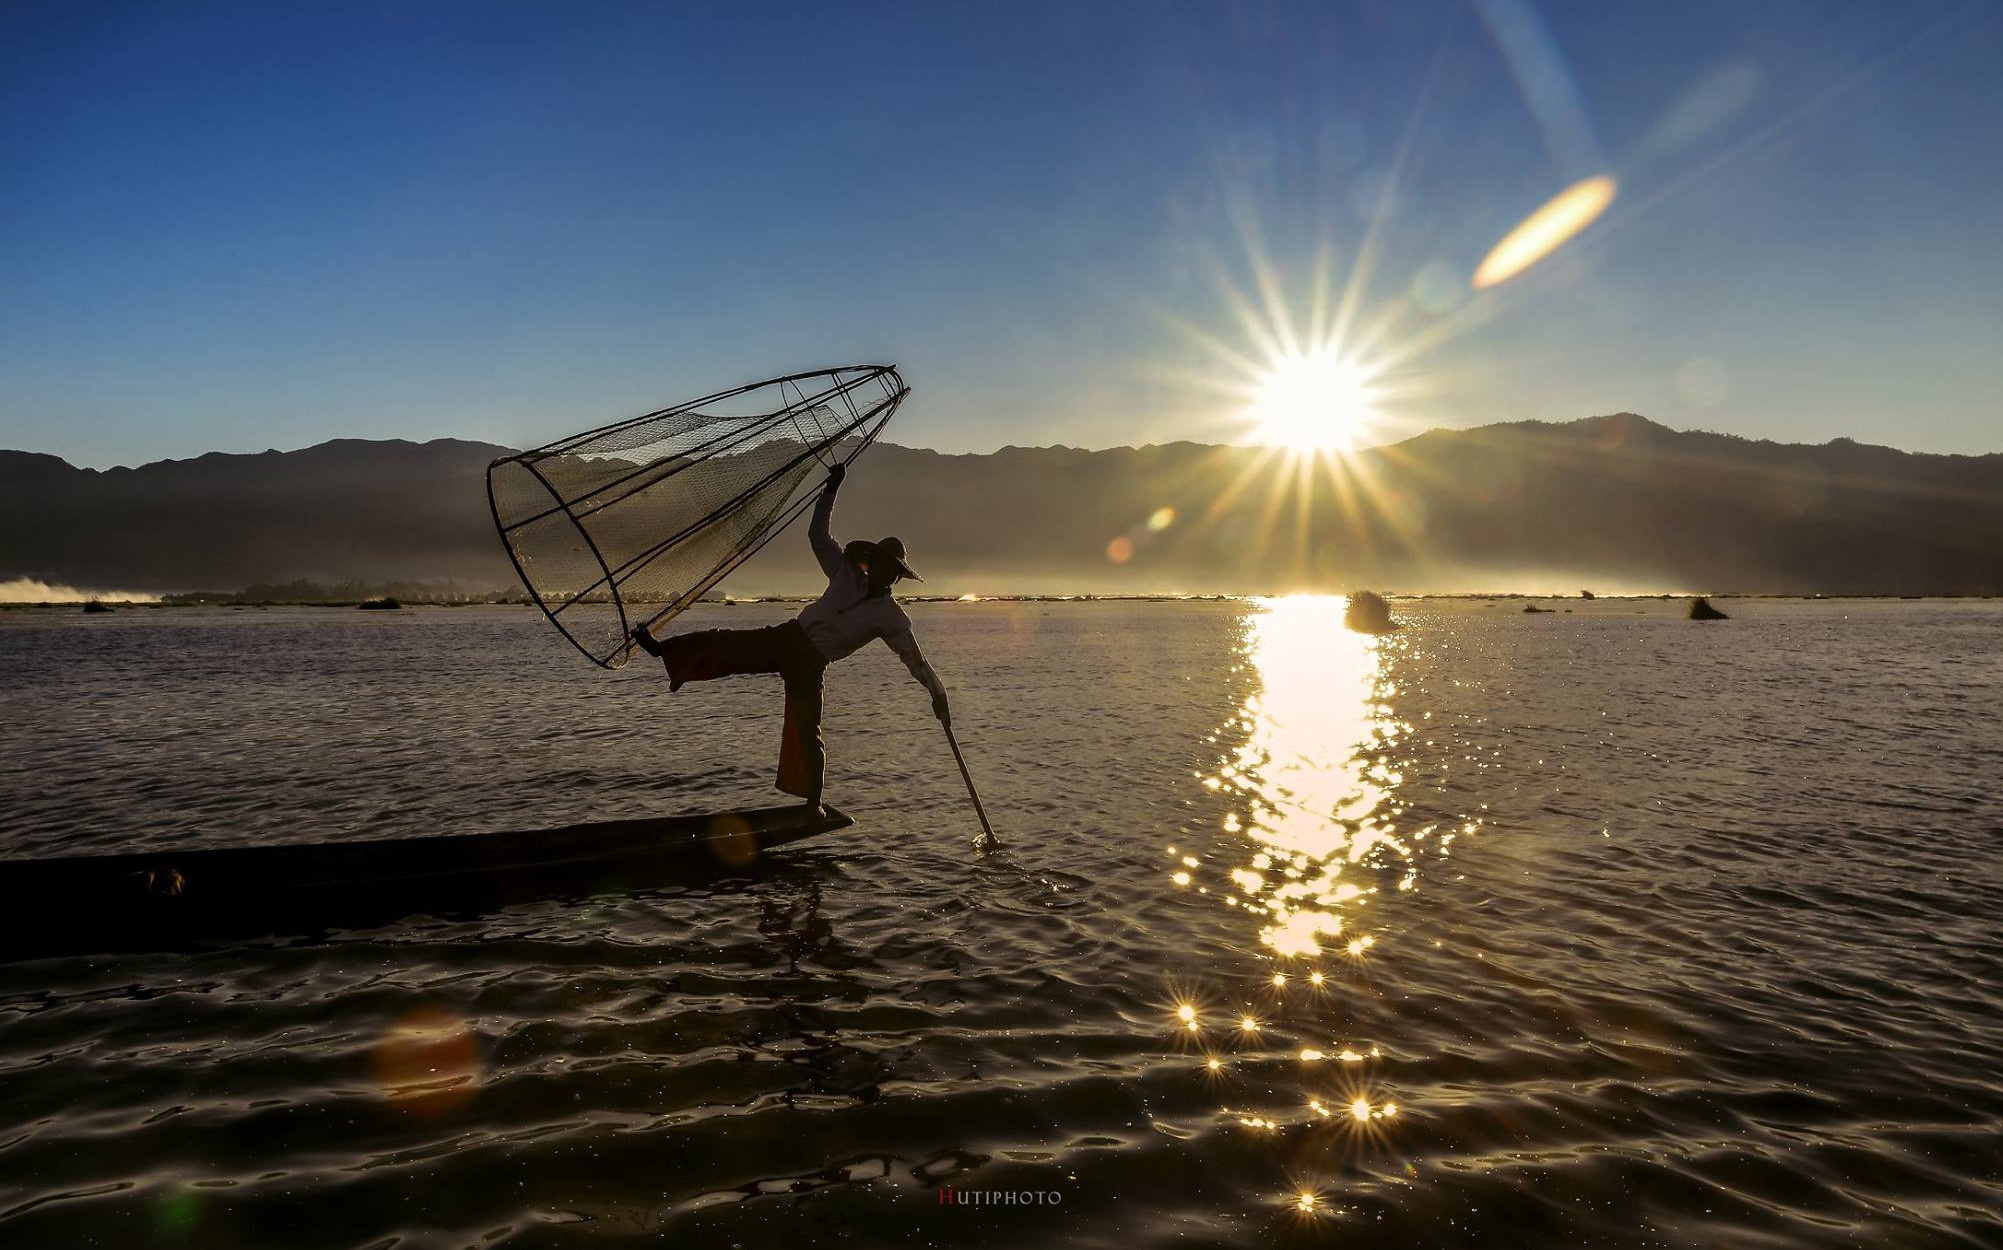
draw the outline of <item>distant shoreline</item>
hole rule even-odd
[[[168,595],[156,600],[137,600],[95,596],[89,598],[0,603],[0,612],[79,611],[88,602],[119,610],[183,610],[207,608],[315,608],[353,611],[375,596],[335,599],[255,599],[217,595],[193,596]],[[1277,591],[1231,594],[1139,593],[898,596],[903,603],[1039,603],[1240,602],[1308,595],[1336,597],[1346,592]],[[1392,602],[1560,602],[1564,603],[1661,602],[1687,600],[1698,592],[1664,592],[1649,594],[1597,594],[1590,600],[1581,596],[1514,591],[1438,593],[1407,593],[1379,592]],[[1988,594],[1810,593],[1774,592],[1702,592],[1708,599],[1728,601],[1878,602],[1915,601],[1992,601],[2003,597]],[[524,596],[484,598],[433,598],[398,596],[401,608],[537,607]],[[815,596],[730,596],[700,600],[696,606],[727,607],[772,604],[797,606],[815,602]]]

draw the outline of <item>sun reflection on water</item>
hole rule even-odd
[[[1353,633],[1342,624],[1347,601],[1341,596],[1298,596],[1264,601],[1249,623],[1246,651],[1259,683],[1226,733],[1241,732],[1244,738],[1204,784],[1236,801],[1223,820],[1224,830],[1246,838],[1250,862],[1227,872],[1240,906],[1265,918],[1259,939],[1277,954],[1298,959],[1318,955],[1331,944],[1359,956],[1373,943],[1370,935],[1353,933],[1356,912],[1378,891],[1386,868],[1409,889],[1411,848],[1397,835],[1399,774],[1385,760],[1406,727],[1392,713],[1387,699],[1395,692],[1383,669],[1384,637]]]
[[[1213,896],[1254,921],[1263,966],[1246,969],[1243,987],[1210,986],[1209,1000],[1243,996],[1248,1008],[1208,1017],[1194,1008],[1195,987],[1176,992],[1173,1027],[1192,1045],[1201,1078],[1214,1082],[1233,1072],[1238,1095],[1265,1104],[1218,1109],[1241,1127],[1284,1138],[1295,1169],[1311,1157],[1337,1172],[1354,1152],[1391,1150],[1401,1109],[1381,1047],[1365,1035],[1353,990],[1371,982],[1380,950],[1393,954],[1412,917],[1380,908],[1417,890],[1423,859],[1445,855],[1453,838],[1476,825],[1429,815],[1406,791],[1413,725],[1399,716],[1395,674],[1412,635],[1365,635],[1344,627],[1344,596],[1296,596],[1259,601],[1247,621],[1242,654],[1254,682],[1243,703],[1211,738],[1220,754],[1201,783],[1215,798],[1210,846],[1182,839],[1168,850],[1173,886]],[[1330,1175],[1294,1177],[1299,1211],[1326,1211]],[[1228,1065],[1216,1052],[1217,1043],[1232,1052]]]

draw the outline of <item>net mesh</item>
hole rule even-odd
[[[496,524],[527,589],[556,626],[585,654],[605,667],[619,667],[632,653],[630,631],[641,623],[656,627],[698,600],[809,506],[821,482],[819,470],[852,459],[873,442],[909,390],[891,366],[855,366],[758,382],[496,460],[489,468],[489,493]]]

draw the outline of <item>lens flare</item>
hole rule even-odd
[[[1498,243],[1478,266],[1472,282],[1476,290],[1491,288],[1520,274],[1560,248],[1594,222],[1614,202],[1619,184],[1612,174],[1601,174],[1583,180],[1565,189],[1525,219]]]
[[[371,1053],[371,1065],[379,1091],[385,1099],[416,1115],[437,1116],[455,1109],[471,1098],[484,1074],[478,1037],[466,1021],[442,1006],[421,1006],[409,1012],[389,1027]]]
[[[719,863],[731,868],[746,868],[757,859],[759,852],[758,840],[744,820],[734,816],[724,815],[713,819],[707,833],[707,845]]]

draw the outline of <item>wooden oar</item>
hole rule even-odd
[[[998,849],[999,842],[985,814],[983,805],[953,731],[950,720],[941,719],[941,723],[984,832],[983,849]]]

